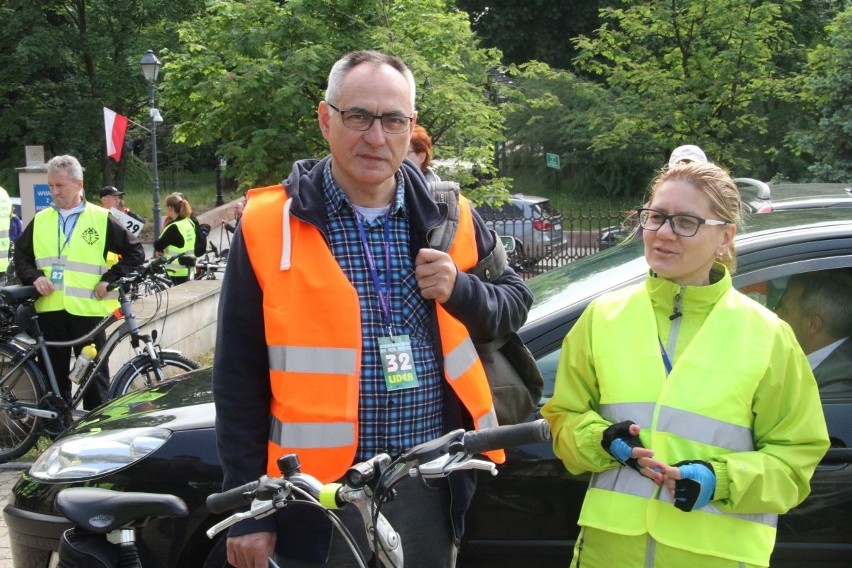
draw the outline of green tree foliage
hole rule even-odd
[[[237,2],[212,0],[203,19],[185,22],[179,29],[180,46],[164,54],[163,98],[184,120],[175,126],[175,140],[192,145],[216,143],[230,163],[236,163],[241,186],[278,182],[288,175],[294,159],[324,156],[328,150],[316,123],[316,108],[323,97],[328,71],[341,54],[357,49],[379,49],[401,56],[412,68],[418,84],[418,121],[429,130],[437,146],[437,157],[460,157],[494,170],[490,162],[494,144],[502,134],[502,119],[488,100],[488,70],[499,64],[499,52],[478,47],[465,13],[450,10],[444,0],[357,1],[293,0],[284,3],[267,0]],[[489,188],[498,191],[503,187],[498,183]]]
[[[500,49],[503,53],[503,63],[519,65],[534,60],[544,62],[558,69],[573,69],[572,61],[576,54],[570,39],[585,33],[590,33],[599,26],[598,9],[611,3],[607,0],[456,0],[456,6],[470,13],[474,30],[486,45]]]
[[[767,110],[792,97],[791,86],[774,62],[792,46],[791,25],[783,18],[798,8],[798,0],[783,2],[744,2],[737,0],[672,0],[668,2],[646,2],[626,1],[602,11],[603,24],[593,37],[580,37],[575,40],[580,53],[576,63],[584,70],[602,77],[618,103],[617,109],[608,108],[599,118],[592,145],[594,150],[629,149],[635,153],[657,156],[661,165],[671,149],[681,143],[695,143],[703,147],[710,158],[738,172],[772,174],[767,162],[778,149],[766,146],[766,135],[770,128],[784,128],[784,124],[770,124]]]
[[[801,150],[814,157],[814,162],[809,168],[815,179],[830,182],[852,182],[852,83],[852,6],[841,13],[827,27],[827,43],[819,45],[810,53],[808,68],[804,77],[805,86],[803,96],[806,107],[816,116],[816,127],[809,131],[796,133],[795,137]]]
[[[599,124],[611,124],[604,116],[608,108],[614,117],[619,111],[619,101],[601,85],[579,78],[567,71],[556,70],[542,63],[533,62],[512,69],[512,84],[502,90],[508,99],[506,110],[507,131],[511,133],[508,150],[510,172],[525,172],[543,180],[549,180],[556,174],[546,166],[546,153],[559,154],[561,169],[558,174],[564,182],[559,184],[563,190],[575,195],[622,197],[641,195],[644,189],[647,172],[659,165],[653,156],[637,156],[618,149],[598,150],[594,148],[594,133]]]

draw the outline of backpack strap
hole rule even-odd
[[[459,221],[459,201],[460,187],[457,182],[449,182],[442,181],[438,182],[429,182],[429,188],[432,194],[433,199],[437,202],[447,204],[448,211],[447,218],[442,224],[432,230],[429,235],[429,243],[432,248],[446,252],[448,251],[455,237]]]
[[[440,181],[442,182],[429,182],[429,187],[434,200],[439,203],[446,203],[448,208],[447,219],[440,225],[432,230],[429,236],[430,246],[435,249],[447,252],[451,246],[458,228],[460,203],[459,199],[460,187],[457,182]],[[492,230],[492,235],[495,241],[495,246],[491,253],[468,272],[487,282],[491,281],[498,277],[504,272],[508,262],[506,253],[501,240],[497,234]]]

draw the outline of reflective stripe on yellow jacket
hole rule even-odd
[[[183,247],[167,246],[164,251],[165,256],[170,257],[178,255],[182,253],[193,253],[196,237],[194,223],[190,218],[186,217],[181,219],[174,221],[161,231],[161,237],[171,225],[175,225],[184,239],[184,243]],[[170,276],[185,277],[189,275],[190,271],[189,267],[181,265],[178,261],[168,263],[165,267],[167,272]]]
[[[269,475],[279,475],[276,459],[285,453],[297,453],[304,471],[326,482],[340,478],[352,464],[358,444],[358,415],[361,349],[360,305],[356,291],[338,265],[323,236],[315,227],[289,215],[290,204],[282,185],[251,190],[249,208],[265,212],[241,224],[248,254],[264,296],[263,307],[272,394],[271,411],[272,416],[267,467]],[[445,376],[479,428],[496,425],[489,389],[483,371],[465,327],[439,308],[438,321],[445,360]],[[456,240],[449,252],[462,270],[472,267],[477,260],[471,215],[466,205]]]
[[[9,255],[10,241],[9,230],[11,221],[12,207],[12,203],[6,191],[0,187],[0,273],[5,273],[9,263]]]
[[[49,280],[54,265],[62,266],[62,281],[54,284],[55,292],[37,299],[35,306],[38,312],[65,310],[71,314],[83,316],[106,316],[118,307],[118,301],[111,299],[100,300],[94,297],[94,289],[107,269],[104,254],[109,212],[105,209],[88,203],[80,214],[70,238],[66,245],[59,214],[52,206],[37,213],[33,221],[33,247],[36,265]]]

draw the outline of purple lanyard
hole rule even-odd
[[[673,367],[669,357],[663,345],[661,340],[658,335],[658,339],[660,347],[661,354],[665,368],[668,376],[671,372]]]
[[[391,317],[389,304],[390,298],[391,279],[390,236],[389,220],[390,212],[389,208],[383,223],[383,227],[385,259],[385,287],[383,288],[381,283],[373,256],[371,252],[369,243],[362,219],[361,214],[355,211],[355,215],[362,244],[383,315],[384,322],[391,336],[393,336]]]

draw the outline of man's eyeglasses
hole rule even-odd
[[[391,134],[399,134],[408,131],[414,116],[407,116],[396,113],[392,113],[381,115],[375,115],[362,110],[342,110],[327,101],[328,106],[341,115],[342,122],[344,126],[350,129],[360,131],[366,131],[370,129],[376,119],[379,119],[384,132]]]
[[[694,236],[698,231],[701,225],[711,225],[722,226],[730,224],[722,220],[704,219],[696,216],[684,214],[680,214],[668,215],[656,210],[648,208],[639,208],[637,211],[640,226],[645,230],[656,231],[660,229],[667,220],[673,232],[679,236],[690,237]]]

